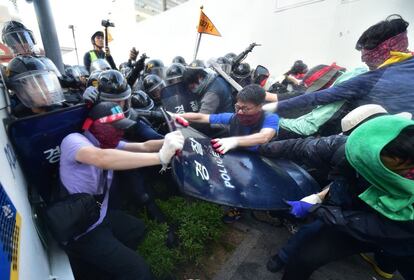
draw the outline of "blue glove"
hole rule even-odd
[[[294,216],[298,218],[304,218],[309,214],[308,210],[315,204],[311,204],[303,201],[287,201],[285,202],[291,206],[290,213]]]
[[[86,88],[83,94],[83,98],[86,103],[90,103],[94,104],[97,101],[99,92],[98,91],[94,86],[88,86],[90,87]]]

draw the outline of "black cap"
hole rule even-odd
[[[104,37],[104,33],[101,31],[97,31],[91,36],[91,40],[94,41],[95,37],[98,36]]]
[[[94,121],[98,120],[102,123],[106,123],[123,130],[128,128],[135,124],[135,121],[126,118],[121,107],[117,103],[111,102],[100,102],[93,107],[90,111],[88,117],[85,121],[83,127],[84,130],[88,130]]]

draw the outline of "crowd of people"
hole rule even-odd
[[[414,124],[414,64],[413,53],[408,50],[407,22],[398,15],[392,15],[370,27],[357,40],[356,49],[361,52],[361,60],[369,67],[350,70],[335,64],[321,64],[310,68],[301,60],[297,60],[280,82],[268,83],[269,74],[264,67],[253,70],[243,60],[255,45],[251,45],[239,55],[230,53],[214,60],[226,74],[219,74],[199,59],[187,64],[183,57],[177,56],[167,68],[160,59],[150,59],[132,47],[127,61],[117,67],[108,47],[104,43],[104,32],[98,31],[91,36],[92,50],[84,54],[84,66],[65,66],[65,72],[61,74],[50,60],[38,53],[32,32],[21,23],[12,21],[4,25],[2,41],[13,50],[15,57],[3,70],[12,103],[12,113],[15,118],[31,116],[84,103],[91,109],[81,131],[67,135],[62,141],[59,173],[62,186],[69,194],[86,193],[94,195],[101,205],[99,218],[83,233],[62,246],[69,255],[76,276],[81,279],[153,279],[151,271],[143,258],[136,253],[137,245],[145,234],[145,227],[140,220],[121,211],[120,197],[125,196],[146,207],[150,216],[160,222],[167,221],[155,203],[150,184],[145,180],[147,167],[161,165],[164,170],[177,152],[183,149],[185,139],[180,131],[168,132],[159,109],[164,106],[180,126],[190,125],[210,136],[213,150],[222,155],[237,149],[245,149],[264,156],[291,160],[306,169],[320,185],[320,192],[295,201],[288,201],[290,219],[301,222],[298,231],[264,264],[270,272],[284,271],[282,279],[308,279],[315,270],[331,261],[361,253],[382,277],[391,278],[397,270],[406,279],[414,279]],[[242,216],[237,208],[224,213],[223,222],[236,222]],[[174,226],[170,224],[167,241],[169,247],[176,244]],[[243,88],[237,91],[228,80],[235,80]]]

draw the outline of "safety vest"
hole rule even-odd
[[[92,50],[88,53],[90,54],[90,58],[91,62],[92,62],[98,59],[98,58],[94,50]]]

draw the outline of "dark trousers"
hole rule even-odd
[[[311,231],[316,228],[311,228],[309,236],[304,237],[300,235],[297,244],[295,244],[295,251],[289,258],[282,280],[297,280],[308,279],[313,272],[320,267],[332,261],[338,260],[356,254],[366,252],[378,252],[377,248],[365,242],[360,241],[347,234],[330,227],[323,226],[317,231]],[[388,257],[388,262],[393,263],[405,279],[414,279],[414,256],[409,257]],[[295,239],[295,234],[291,239]],[[297,241],[293,240],[294,244]]]
[[[147,174],[151,172],[152,169],[146,168],[116,171],[115,170],[113,183],[110,191],[109,206],[112,209],[120,209],[123,201],[127,200],[138,206],[142,206],[146,207],[148,215],[153,219],[154,219],[158,222],[162,223],[166,222],[166,218],[154,201],[154,194],[151,186],[146,181]]]
[[[113,210],[109,210],[102,224],[97,227],[79,239],[68,244],[65,249],[69,256],[76,279],[100,280],[104,279],[121,280],[153,279],[149,267],[144,260],[136,251],[139,242],[145,234],[145,226],[143,222],[121,211]]]

